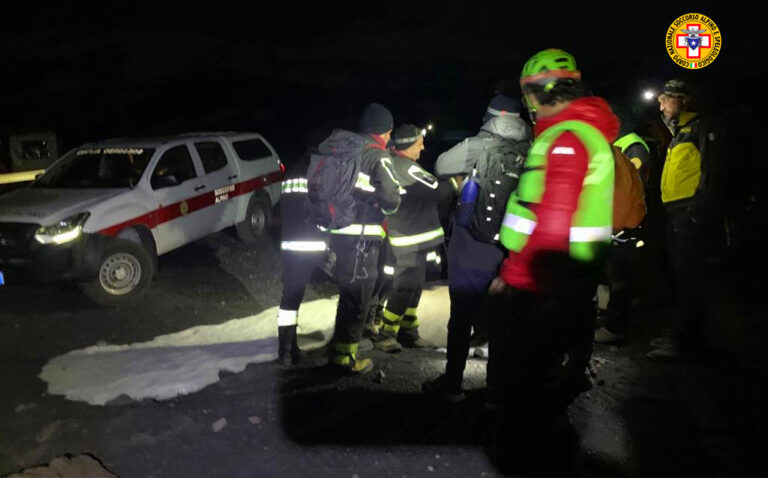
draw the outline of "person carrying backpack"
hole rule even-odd
[[[417,162],[424,148],[424,140],[421,129],[411,124],[403,124],[393,133],[394,151],[393,159],[396,175],[403,189],[402,200],[399,210],[386,218],[387,238],[394,260],[394,278],[382,314],[382,325],[378,336],[374,343],[375,348],[389,353],[398,352],[404,348],[429,348],[435,345],[419,336],[417,310],[425,280],[427,254],[442,246],[444,233],[438,217],[437,205],[441,197],[453,195],[453,188],[449,182],[441,181],[421,167]]]
[[[594,342],[604,344],[618,344],[626,342],[631,303],[634,297],[637,270],[640,263],[644,235],[640,224],[644,218],[646,209],[644,192],[651,162],[650,149],[644,139],[634,132],[635,124],[631,112],[620,105],[611,104],[611,108],[619,119],[621,124],[619,137],[613,144],[622,154],[616,154],[614,205],[614,232],[605,267],[605,278],[608,283],[610,294],[605,319],[602,324],[594,333]]]
[[[488,341],[488,316],[486,291],[504,257],[504,250],[496,237],[502,220],[507,197],[516,186],[520,171],[530,143],[530,128],[519,116],[520,107],[517,101],[500,93],[492,99],[483,119],[484,123],[479,133],[440,155],[436,163],[438,177],[469,176],[465,181],[454,217],[447,251],[449,295],[451,300],[448,327],[446,371],[443,375],[422,384],[422,391],[454,403],[463,399],[462,382],[474,326],[478,344]],[[492,376],[493,358],[490,353],[488,368],[488,379]]]
[[[336,257],[334,275],[340,291],[334,333],[329,349],[331,366],[342,373],[363,374],[373,370],[373,361],[357,356],[367,308],[377,277],[378,258],[385,233],[382,224],[385,215],[395,214],[400,204],[400,187],[394,172],[392,157],[386,148],[393,126],[393,117],[388,109],[377,103],[370,103],[360,117],[359,134],[337,129],[320,146],[317,153],[312,156],[308,172],[308,199],[306,203],[309,214],[317,224],[330,231],[329,247]]]

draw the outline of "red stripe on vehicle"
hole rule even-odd
[[[144,225],[150,229],[183,216],[216,204],[216,196],[215,191],[209,191],[200,195],[169,205],[163,206],[145,214],[100,230],[96,233],[104,235],[113,236],[128,227],[136,225]],[[281,170],[272,173],[234,184],[235,190],[228,193],[228,199],[250,193],[274,183],[282,181],[284,174]]]

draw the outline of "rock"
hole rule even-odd
[[[75,457],[67,456],[55,458],[49,465],[25,470],[19,473],[11,475],[9,478],[117,478],[117,476],[108,471],[102,464],[92,457],[88,455],[80,455]]]
[[[605,384],[605,380],[602,380],[602,379],[597,382],[598,387],[599,386],[604,386]]]
[[[20,404],[15,407],[14,412],[18,413],[36,408],[36,403],[29,403],[27,404]]]
[[[107,342],[103,340],[101,340],[96,343],[96,346],[103,347],[107,345]]]
[[[259,417],[257,416],[252,416],[248,419],[250,423],[256,425],[256,424],[260,424],[262,421],[263,420]]]
[[[218,433],[219,432],[224,428],[225,428],[227,424],[227,420],[225,418],[221,418],[213,423],[212,425],[212,429],[214,433]]]
[[[434,472],[435,470],[436,469],[432,466],[428,466],[427,469],[430,472]]]

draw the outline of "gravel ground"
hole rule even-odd
[[[72,287],[0,288],[0,476],[52,461],[57,456],[89,454],[119,477],[396,476],[497,476],[487,452],[497,418],[483,409],[483,360],[471,359],[467,371],[468,400],[455,406],[437,403],[419,393],[420,383],[440,372],[445,357],[436,352],[407,350],[397,356],[370,352],[378,367],[365,378],[338,378],[326,372],[320,351],[310,354],[302,366],[287,371],[274,364],[249,365],[241,374],[222,374],[220,381],[197,392],[165,401],[120,399],[105,406],[93,406],[46,394],[46,385],[37,377],[43,365],[52,357],[97,343],[126,344],[204,324],[217,324],[276,306],[280,297],[279,256],[274,237],[249,246],[238,242],[228,230],[161,257],[158,278],[144,300],[134,308],[106,309],[92,305]],[[572,475],[589,477],[640,476],[766,476],[762,431],[768,421],[760,400],[765,368],[748,368],[720,357],[703,363],[663,365],[645,361],[647,339],[669,311],[651,303],[638,305],[636,339],[626,347],[596,347],[594,388],[577,399],[568,414],[578,436],[575,450],[548,450],[547,461],[569,463]],[[336,294],[334,285],[320,281],[308,288],[307,301]],[[735,313],[725,305],[717,309],[726,315]]]

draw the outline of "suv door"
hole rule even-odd
[[[259,137],[255,136],[251,138],[237,139],[231,140],[231,145],[238,160],[237,166],[240,172],[241,187],[247,191],[262,188],[267,182],[265,176],[271,173],[280,172],[280,164],[278,156],[268,143]],[[270,196],[274,202],[279,198],[280,190],[280,180],[266,187],[270,190]],[[250,196],[249,194],[243,194],[241,198],[241,210],[245,210]]]
[[[220,142],[214,139],[202,141],[195,141],[194,146],[194,151],[198,156],[203,169],[204,178],[207,189],[213,196],[213,203],[205,215],[210,217],[212,232],[218,231],[234,224],[237,211],[237,204],[234,200],[235,183],[239,180],[235,169],[230,162]]]
[[[150,176],[150,183],[157,206],[158,225],[155,231],[155,239],[159,255],[193,241],[207,234],[210,227],[202,220],[198,211],[205,207],[205,198],[206,186],[202,178],[198,177],[194,162],[187,145],[182,144],[171,148],[164,152],[156,164]]]

